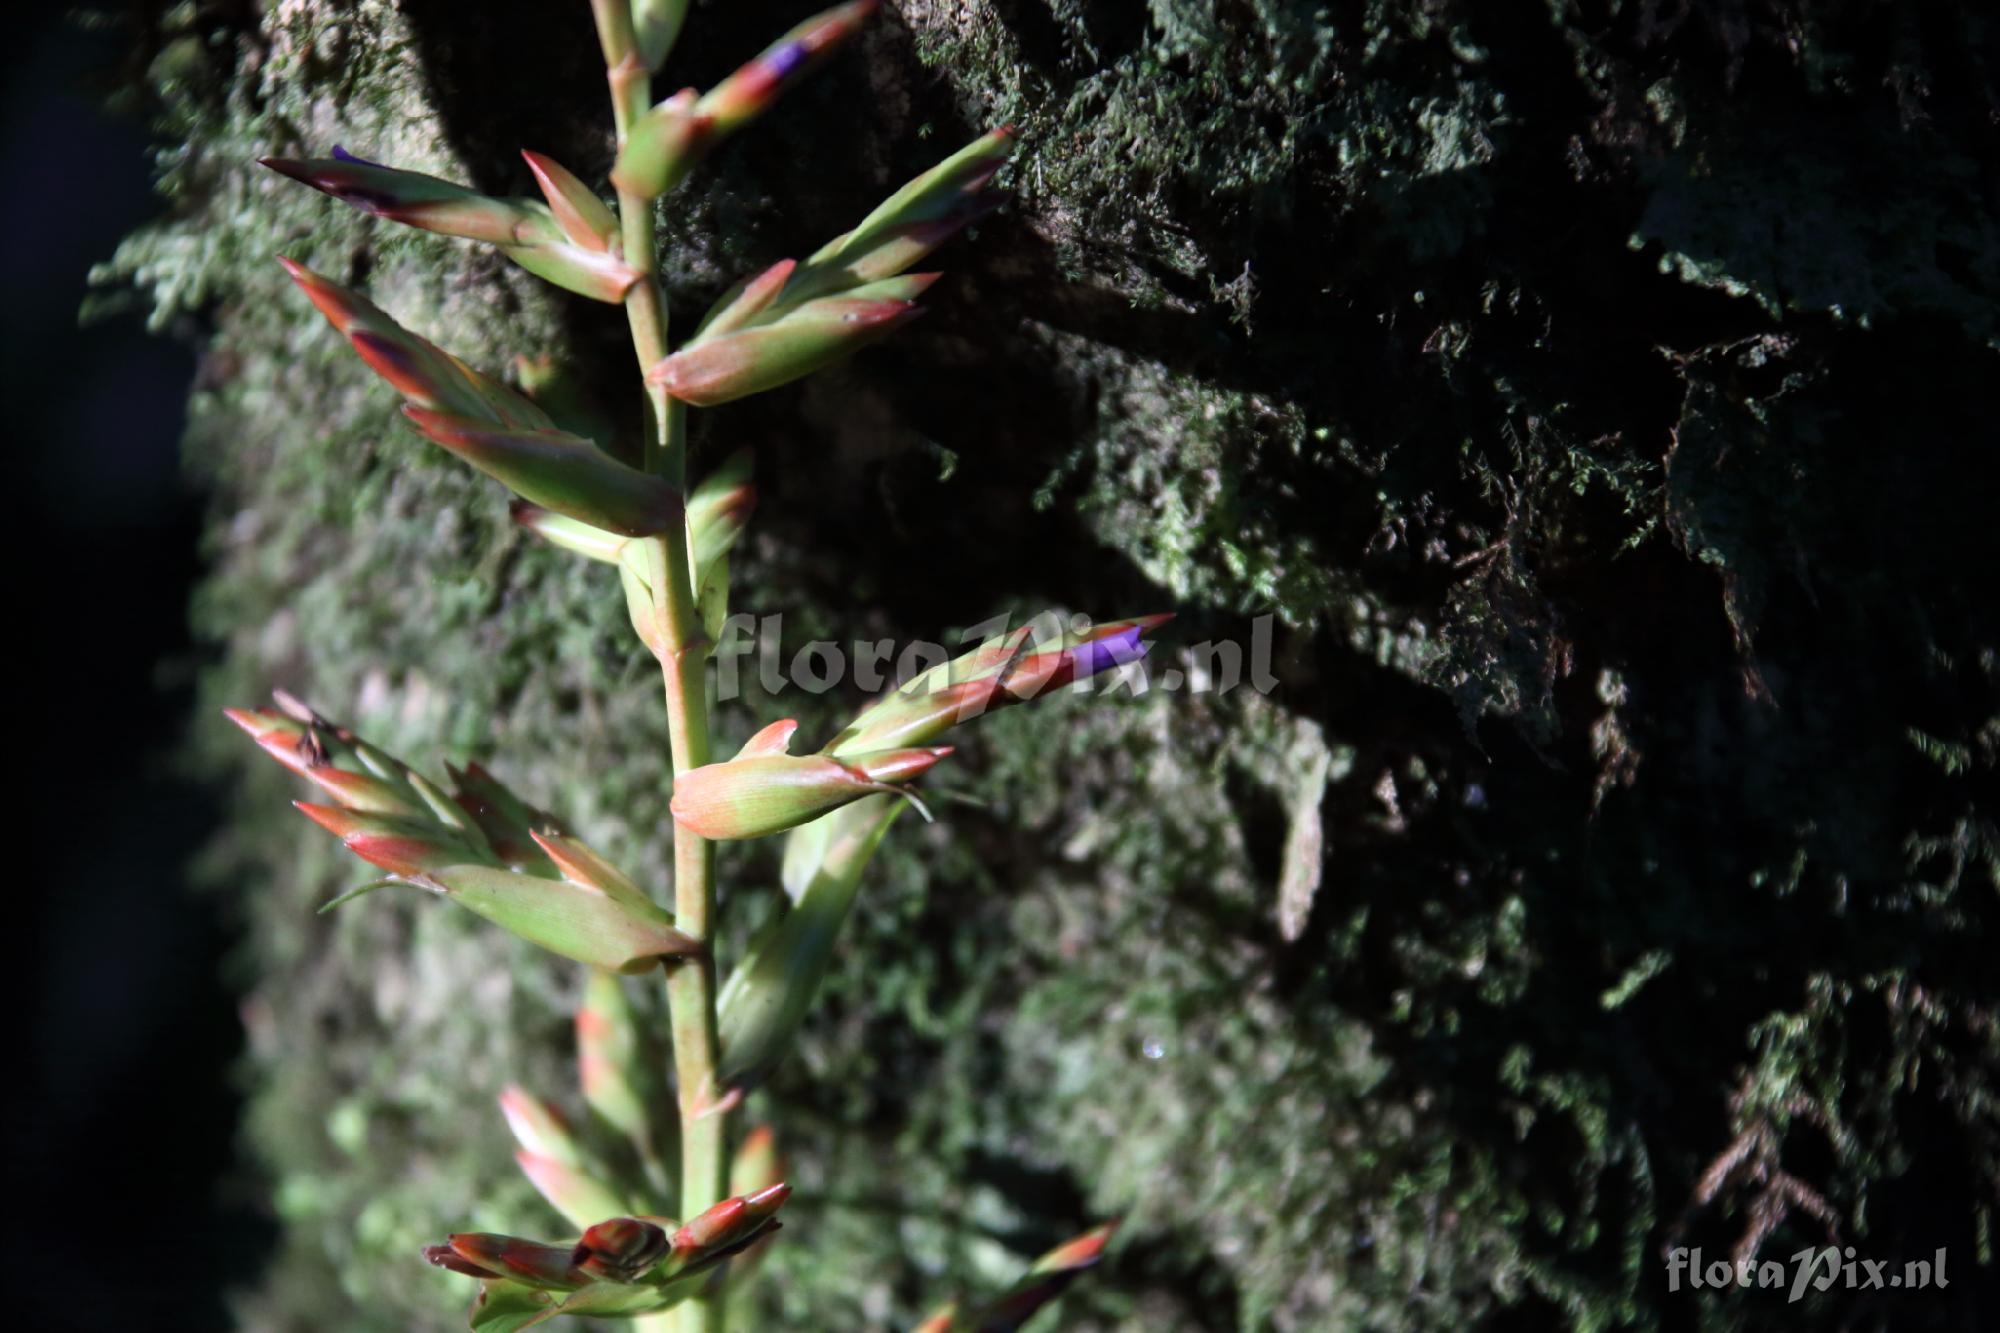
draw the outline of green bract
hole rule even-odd
[[[423,434],[528,500],[587,524],[627,536],[656,533],[682,520],[677,491],[664,480],[628,467],[584,440],[557,429],[549,416],[523,395],[475,371],[404,328],[364,298],[287,259],[284,266],[338,332],[347,336],[366,363],[405,397],[404,412]]]
[[[893,796],[876,794],[791,832],[786,843],[785,878],[792,901],[758,932],[741,963],[733,970],[719,1000],[722,1080],[734,1087],[753,1087],[779,1062],[809,1013],[872,854],[906,803]]]
[[[436,233],[491,243],[521,267],[565,289],[605,302],[620,302],[639,276],[611,250],[610,213],[568,171],[537,153],[525,155],[550,202],[490,198],[438,178],[363,161],[336,151],[337,157],[322,159],[264,159],[262,164],[374,215]]]

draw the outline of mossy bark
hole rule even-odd
[[[784,617],[784,641],[931,638],[1005,610],[1180,611],[1156,664],[1275,616],[1275,691],[1117,693],[992,718],[954,763],[971,804],[891,837],[803,1049],[751,1110],[778,1125],[799,1190],[761,1297],[773,1328],[895,1327],[945,1291],[986,1287],[1092,1216],[1128,1218],[1118,1257],[1066,1304],[1064,1328],[1792,1327],[1965,1317],[1992,1282],[2000,1171],[1996,764],[2000,764],[2000,530],[1982,474],[2000,412],[2000,144],[1993,22],[1972,5],[1768,3],[952,3],[899,0],[864,43],[727,153],[664,214],[665,264],[684,317],[733,278],[847,227],[883,190],[995,121],[1021,128],[1010,209],[952,247],[930,321],[803,388],[701,416],[697,460],[755,443],[763,492],[736,607]],[[105,276],[204,345],[189,455],[217,494],[210,577],[195,613],[219,655],[205,691],[219,705],[289,686],[419,763],[476,756],[644,875],[664,874],[664,722],[611,578],[510,531],[500,494],[398,430],[390,403],[269,262],[283,252],[370,289],[389,310],[477,365],[561,350],[634,413],[619,320],[457,244],[375,225],[249,165],[255,156],[331,146],[519,193],[524,145],[601,176],[609,153],[593,44],[581,6],[292,3],[174,8],[141,35],[164,121],[166,218],[129,241]],[[243,1318],[255,1328],[450,1328],[464,1292],[413,1250],[451,1228],[555,1229],[511,1167],[492,1097],[505,1080],[563,1088],[573,976],[458,913],[378,898],[323,919],[312,907],[353,877],[219,721],[200,741],[242,784],[241,812],[211,863],[245,925],[255,1152],[271,1180],[285,1242]],[[1666,1294],[1663,1244],[1727,1248],[1768,1225],[1767,1258],[1837,1237],[1872,1258],[1952,1257],[1949,1291],[1702,1301]],[[710,81],[794,14],[698,5],[672,83]],[[752,691],[719,713],[724,742],[779,714],[826,731],[855,698]],[[735,939],[774,901],[770,848],[724,857]]]

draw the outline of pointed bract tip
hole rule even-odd
[[[353,314],[350,293],[322,275],[285,256],[279,256],[278,261],[285,269],[295,283],[308,297],[325,318],[338,329],[344,331]]]
[[[754,1217],[764,1217],[776,1212],[786,1201],[792,1192],[792,1187],[786,1182],[781,1181],[742,1197],[748,1213]],[[767,1127],[763,1132],[770,1133]]]
[[[787,1184],[780,1182],[748,1194],[727,1198],[707,1209],[680,1227],[671,1239],[674,1249],[681,1252],[700,1251],[739,1244],[762,1228],[784,1203],[791,1190]]]
[[[885,750],[853,755],[841,762],[852,772],[871,784],[895,784],[913,781],[927,772],[952,752],[953,746],[932,746]]]
[[[1083,1267],[1097,1262],[1120,1223],[1120,1219],[1112,1219],[1068,1241],[1044,1257],[1043,1262],[1052,1267]]]
[[[510,1083],[503,1088],[496,1099],[510,1126],[517,1124],[530,1125],[544,1115],[554,1117],[553,1110],[518,1083]]]
[[[570,173],[550,156],[528,149],[521,149],[521,155],[546,197],[552,191],[559,190],[558,182]]]
[[[357,827],[359,821],[353,813],[343,808],[296,800],[291,803],[296,809],[323,828],[337,836],[343,838]]]
[[[227,707],[222,710],[224,716],[253,738],[269,728],[257,711],[232,707]]]
[[[486,1279],[496,1275],[462,1257],[448,1244],[424,1246],[422,1252],[423,1256],[430,1264],[464,1276]]]
[[[795,719],[782,719],[768,724],[750,737],[736,754],[739,759],[760,756],[782,756],[788,754],[791,742],[801,724]]]
[[[617,227],[617,219],[585,182],[551,156],[524,149],[522,154],[559,227],[572,244],[603,255]]]
[[[956,1326],[959,1309],[958,1301],[953,1300],[934,1310],[923,1322],[912,1329],[910,1333],[951,1333]]]

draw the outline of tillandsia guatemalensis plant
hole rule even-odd
[[[403,412],[422,434],[512,490],[516,520],[554,545],[615,568],[635,633],[663,670],[672,767],[673,880],[666,904],[476,764],[436,783],[285,693],[274,708],[230,714],[263,748],[325,795],[298,807],[384,876],[336,901],[391,884],[425,889],[589,970],[576,1020],[582,1100],[626,1144],[607,1153],[538,1096],[514,1086],[499,1093],[523,1173],[580,1234],[552,1244],[493,1234],[455,1234],[424,1252],[434,1265],[479,1280],[471,1326],[506,1333],[565,1315],[638,1318],[655,1327],[716,1333],[770,1240],[788,1193],[768,1127],[751,1129],[731,1153],[732,1113],[782,1058],[808,1014],[874,849],[914,795],[910,785],[951,753],[947,733],[988,710],[1025,701],[1139,656],[1151,617],[1036,638],[1027,627],[988,641],[877,700],[814,754],[794,753],[795,721],[772,722],[727,760],[711,755],[706,663],[729,599],[729,553],[755,505],[748,456],[735,456],[689,487],[687,412],[777,387],[819,369],[911,321],[937,275],[907,270],[997,204],[989,185],[1012,147],[1008,129],[988,133],[921,175],[803,262],[783,260],[730,289],[676,349],[656,265],[656,210],[709,151],[760,115],[869,17],[874,0],[857,0],[807,20],[704,94],[690,87],[654,105],[650,86],[682,27],[688,0],[593,0],[616,126],[615,205],[548,156],[524,153],[544,200],[502,199],[333,149],[330,157],[264,164],[375,216],[495,246],[524,269],[585,298],[624,306],[645,391],[646,443],[636,463],[564,428],[537,400],[530,366],[519,389],[457,361],[357,294],[289,259],[282,261],[306,296],[404,401]],[[786,907],[756,936],[718,989],[713,842],[783,833]],[[946,1304],[920,1326],[925,1331],[1014,1329],[1101,1255],[1108,1225],[1045,1254],[1012,1289],[982,1305]],[[675,1091],[651,1068],[620,973],[665,977]]]

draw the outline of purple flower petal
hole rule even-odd
[[[367,166],[385,170],[390,169],[383,164],[359,157],[347,151],[343,146],[337,144],[332,147],[332,156],[335,160],[352,164]]]
[[[792,74],[803,64],[810,54],[806,44],[800,41],[793,41],[767,54],[762,62],[772,78],[781,80]]]
[[[1150,646],[1141,638],[1142,627],[1134,626],[1102,639],[1079,645],[1070,651],[1076,664],[1075,678],[1079,680],[1115,666],[1120,666],[1143,657]]]

